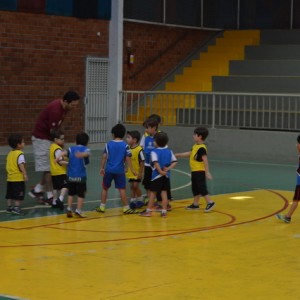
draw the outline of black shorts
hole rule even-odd
[[[150,190],[150,185],[151,181],[152,171],[151,167],[147,166],[145,166],[144,171],[144,176],[143,181],[142,183],[144,187],[146,190]]]
[[[67,175],[65,174],[60,175],[52,176],[52,179],[53,189],[57,190],[61,190],[63,188],[67,188]]]
[[[141,179],[134,179],[132,178],[127,181],[129,182],[136,182],[140,183],[141,181]]]
[[[298,185],[296,185],[294,194],[293,201],[300,201],[300,186]]]
[[[7,182],[7,188],[6,195],[6,199],[17,200],[21,201],[24,200],[25,190],[25,182],[23,181],[19,181],[21,182]]]
[[[191,175],[192,190],[193,196],[197,196],[199,195],[204,196],[208,195],[207,185],[206,184],[206,180],[205,171],[195,171],[197,172],[192,172]]]
[[[163,176],[151,181],[150,186],[150,191],[157,192],[166,191],[170,190],[170,179],[168,177],[164,176]]]
[[[74,196],[76,195],[81,198],[85,198],[85,195],[87,188],[86,182],[71,182],[69,181],[67,185],[68,191],[68,195],[70,196]]]

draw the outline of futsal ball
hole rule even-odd
[[[129,205],[131,209],[135,209],[137,207],[135,202],[133,200],[132,203],[131,201]]]

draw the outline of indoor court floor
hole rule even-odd
[[[118,195],[114,189],[110,190],[109,208],[103,215],[92,210],[99,202],[101,183],[99,172],[100,153],[94,152],[88,170],[88,192],[85,204],[87,219],[68,218],[60,211],[47,206],[41,206],[27,196],[22,207],[26,214],[21,217],[5,214],[5,156],[1,161],[2,202],[0,206],[0,250],[1,264],[0,299],[30,299],[34,300],[53,299],[119,299],[173,299],[299,299],[300,290],[299,279],[300,260],[297,252],[300,246],[300,210],[295,213],[291,224],[285,224],[276,219],[273,215],[286,209],[292,199],[295,182],[295,164],[286,164],[210,159],[210,168],[214,178],[208,185],[213,199],[217,204],[213,211],[204,214],[205,203],[202,199],[199,211],[188,211],[184,208],[192,202],[188,160],[181,159],[172,174],[172,210],[165,219],[155,212],[151,218],[144,218],[137,215],[122,215]],[[33,170],[33,164],[29,157],[28,169],[29,179],[27,190],[36,182],[37,176]]]

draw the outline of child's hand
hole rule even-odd
[[[25,182],[29,181],[28,180],[28,178],[27,174],[24,174],[23,177]]]
[[[210,172],[206,172],[205,174],[207,179],[212,180],[210,179],[214,179],[213,178]]]
[[[84,152],[79,152],[79,151],[75,153],[75,157],[80,158],[84,158],[85,156]]]
[[[105,175],[105,171],[102,167],[100,170],[100,176],[104,176]]]
[[[167,175],[167,171],[163,170],[160,172],[161,175],[166,176]]]

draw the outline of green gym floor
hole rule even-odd
[[[157,212],[150,218],[143,218],[138,215],[122,215],[118,194],[113,187],[110,191],[106,214],[95,213],[92,209],[98,205],[102,179],[99,174],[100,151],[93,151],[91,163],[88,167],[88,191],[84,207],[88,219],[68,219],[60,210],[38,204],[27,195],[23,203],[24,217],[5,214],[5,156],[1,156],[1,180],[2,184],[0,210],[0,246],[1,266],[0,299],[30,299],[34,300],[51,299],[119,299],[231,299],[298,299],[300,291],[298,280],[300,274],[298,252],[300,241],[300,212],[296,211],[291,224],[280,223],[273,215],[286,209],[292,199],[295,182],[295,165],[223,160],[210,157],[210,168],[214,179],[208,183],[210,193],[217,204],[215,209],[207,214],[202,211],[205,205],[202,199],[199,211],[187,211],[184,207],[192,202],[188,160],[181,159],[172,174],[172,209],[167,218],[161,218]],[[27,168],[29,177],[27,192],[39,179],[33,168],[32,156],[27,155]]]

